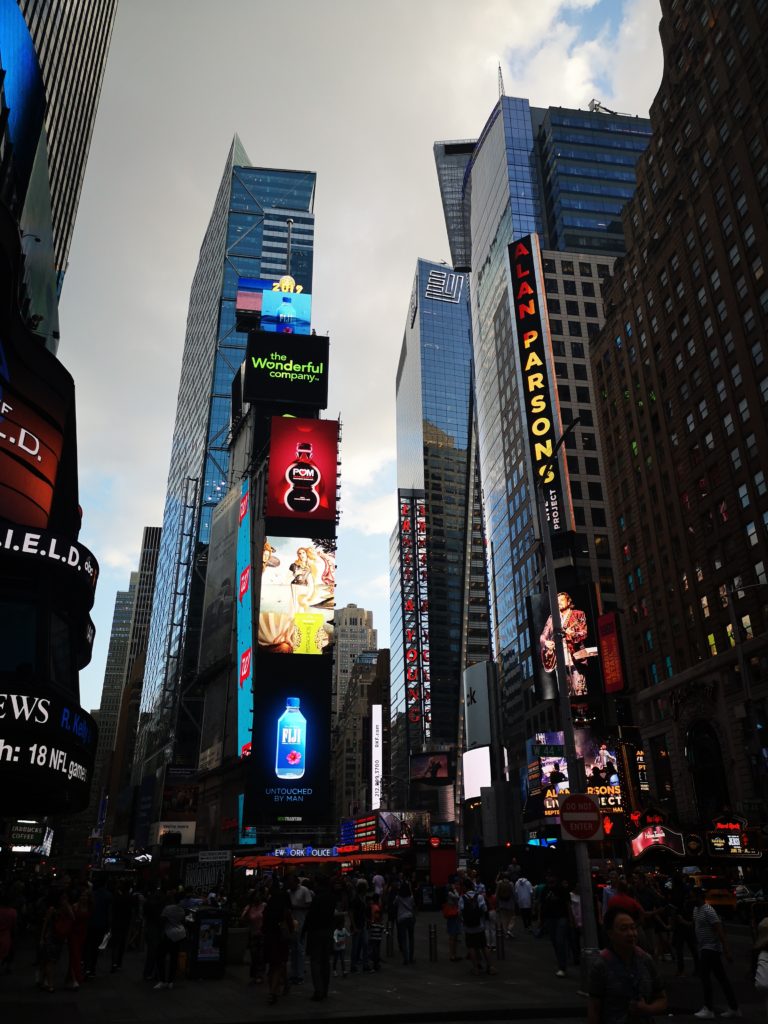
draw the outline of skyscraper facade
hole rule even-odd
[[[55,264],[60,284],[66,269],[70,245],[117,7],[117,0],[80,0],[76,5],[60,0],[17,0],[27,23],[40,63],[47,101],[45,123],[48,145],[48,158]]]
[[[601,283],[612,264],[616,232],[615,215],[625,196],[608,193],[604,209],[598,207],[600,180],[631,195],[631,183],[624,178],[633,168],[651,129],[643,119],[603,113],[531,108],[525,99],[501,97],[470,154],[468,145],[461,194],[464,215],[447,221],[452,252],[470,247],[472,297],[472,334],[477,452],[491,580],[493,632],[504,712],[505,738],[514,772],[525,763],[524,741],[533,730],[557,727],[552,702],[542,705],[534,683],[535,669],[526,599],[543,588],[535,482],[530,476],[525,457],[524,406],[514,354],[514,335],[508,291],[509,269],[508,244],[531,232],[540,235],[547,294],[552,300],[552,333],[558,403],[563,425],[582,412],[580,426],[569,442],[568,462],[575,493],[575,527],[565,548],[557,553],[564,561],[605,584],[604,601],[614,600],[603,498],[599,491],[599,440],[588,405],[592,400],[588,355],[589,340],[602,323]],[[452,181],[444,172],[447,142],[435,146],[439,181]],[[578,239],[587,241],[581,252],[559,252]]]
[[[471,416],[471,351],[468,277],[443,264],[419,259],[408,313],[396,381],[397,439],[398,525],[392,550],[391,695],[392,743],[392,772],[399,780],[409,779],[409,755],[438,746],[457,747],[462,663],[462,630],[465,620],[466,542],[473,503],[469,456]],[[487,597],[483,586],[479,596],[475,592],[476,613],[486,617],[485,643],[473,648],[469,657],[477,661],[488,656],[487,629]],[[419,796],[412,790],[410,806]]]
[[[373,625],[373,613],[350,602],[343,608],[335,609],[334,616],[334,708],[337,715],[344,703],[347,687],[352,669],[358,656],[366,651],[375,651],[377,647],[377,632]]]
[[[237,136],[229,152],[192,285],[182,365],[142,697],[142,721],[136,770],[152,773],[171,759],[187,767],[197,763],[201,701],[194,688],[207,554],[213,510],[227,491],[232,381],[245,356],[247,335],[236,330],[235,303],[239,278],[276,280],[289,271],[306,292],[311,294],[315,173],[253,167]],[[183,694],[187,713],[178,715]]]
[[[768,587],[768,417],[768,290],[766,286],[768,142],[763,114],[768,83],[768,9],[763,2],[685,4],[662,0],[663,79],[651,109],[654,138],[639,167],[637,192],[623,215],[628,254],[617,266],[607,297],[608,319],[591,352],[605,446],[612,529],[620,560],[619,592],[627,641],[628,685],[649,766],[653,796],[674,822],[705,829],[727,808],[754,822],[765,820]]]

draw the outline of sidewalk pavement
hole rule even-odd
[[[497,975],[477,977],[471,974],[469,961],[449,963],[444,919],[436,913],[422,913],[416,921],[416,963],[403,967],[396,948],[378,973],[357,973],[332,979],[328,1001],[311,1002],[312,986],[308,975],[274,1006],[268,1006],[265,985],[248,985],[248,965],[230,967],[221,980],[194,980],[179,976],[173,990],[154,991],[152,984],[141,980],[144,954],[127,953],[121,973],[108,974],[109,953],[102,953],[98,974],[76,993],[60,989],[51,994],[35,989],[32,949],[22,948],[17,955],[13,973],[0,978],[0,1020],[5,1024],[155,1024],[172,1021],[178,1024],[236,1024],[273,1019],[280,1024],[340,1021],[379,1016],[390,1022],[529,1020],[586,1019],[586,998],[579,994],[579,969],[571,967],[565,980],[555,977],[555,958],[550,942],[522,932],[518,921],[517,939],[505,942],[505,960],[494,960]],[[765,1020],[765,1006],[744,976],[749,964],[749,938],[734,931],[731,938],[737,964],[729,969],[747,1020]],[[702,1006],[700,982],[696,977],[674,978],[674,964],[661,963],[674,1015],[693,1020],[691,1014]],[[436,925],[438,961],[429,962],[428,926]],[[56,975],[56,985],[63,985],[64,957]]]

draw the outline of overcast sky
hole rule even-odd
[[[586,106],[593,96],[619,112],[646,115],[662,76],[658,0],[388,0],[285,0],[279,5],[258,0],[123,0],[119,6],[62,299],[60,357],[76,380],[83,542],[93,550],[102,566],[94,613],[98,633],[93,662],[81,675],[82,703],[98,707],[115,596],[137,566],[142,527],[161,524],[191,277],[234,132],[238,133],[254,165],[317,171],[313,325],[331,338],[329,415],[343,420],[342,516],[339,539],[337,601],[373,608],[381,647],[388,643],[388,537],[396,518],[394,471],[394,378],[417,257],[449,259],[432,151],[435,139],[477,138],[498,96],[497,65],[502,62],[506,95],[527,97],[533,105]]]

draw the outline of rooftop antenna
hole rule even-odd
[[[294,219],[290,217],[286,218],[287,232],[287,241],[286,264],[286,272],[290,277],[291,271],[292,239],[292,230],[294,223]]]
[[[499,97],[502,99],[505,95],[504,85],[501,62],[499,60],[498,67],[498,79]]]

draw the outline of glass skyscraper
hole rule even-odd
[[[194,686],[198,652],[201,610],[212,512],[227,490],[232,379],[244,359],[247,335],[235,329],[235,306],[238,278],[245,277],[277,280],[289,271],[308,294],[312,289],[315,173],[254,167],[236,135],[229,153],[192,284],[182,365],[141,705],[141,721],[134,780],[170,762],[184,766],[196,766],[199,740],[197,721],[203,703]]]
[[[403,517],[392,550],[391,708],[392,726],[392,770],[395,780],[408,778],[410,753],[443,746],[456,747],[458,737],[463,627],[465,623],[467,585],[465,558],[468,517],[472,510],[469,454],[471,419],[471,349],[468,275],[456,273],[447,265],[419,259],[397,372],[397,479],[400,502],[411,500],[423,505],[425,518],[424,547],[418,547],[415,566],[408,561],[407,535],[402,535]],[[420,684],[427,693],[428,721],[416,721],[409,690],[413,651],[408,641],[408,622],[404,611],[411,574],[426,565],[426,606],[420,602],[419,621],[421,673]],[[466,653],[470,661],[488,658],[487,601],[483,587],[477,607],[485,619],[484,641]],[[442,810],[452,818],[453,798]],[[411,807],[419,795],[411,791]]]
[[[117,0],[79,0],[76,4],[64,0],[17,0],[28,26],[40,64],[47,99],[46,124],[55,264],[60,284],[67,266],[69,250],[117,7]]]
[[[543,588],[534,485],[526,469],[523,405],[519,391],[508,291],[508,244],[533,231],[541,237],[547,293],[559,315],[552,323],[558,397],[563,425],[579,414],[582,424],[568,444],[576,528],[566,560],[590,573],[607,601],[615,600],[600,474],[599,437],[593,423],[588,345],[602,323],[601,289],[621,237],[619,210],[633,190],[635,164],[649,140],[650,128],[646,119],[597,112],[531,108],[525,99],[500,97],[475,145],[459,142],[464,154],[449,153],[450,143],[436,143],[435,154],[452,254],[470,251],[472,296],[472,336],[478,454],[491,575],[493,638],[499,667],[505,734],[513,772],[524,764],[524,741],[529,733],[558,726],[552,704],[540,704],[535,693],[526,597]],[[445,164],[466,161],[459,194],[457,173]]]

